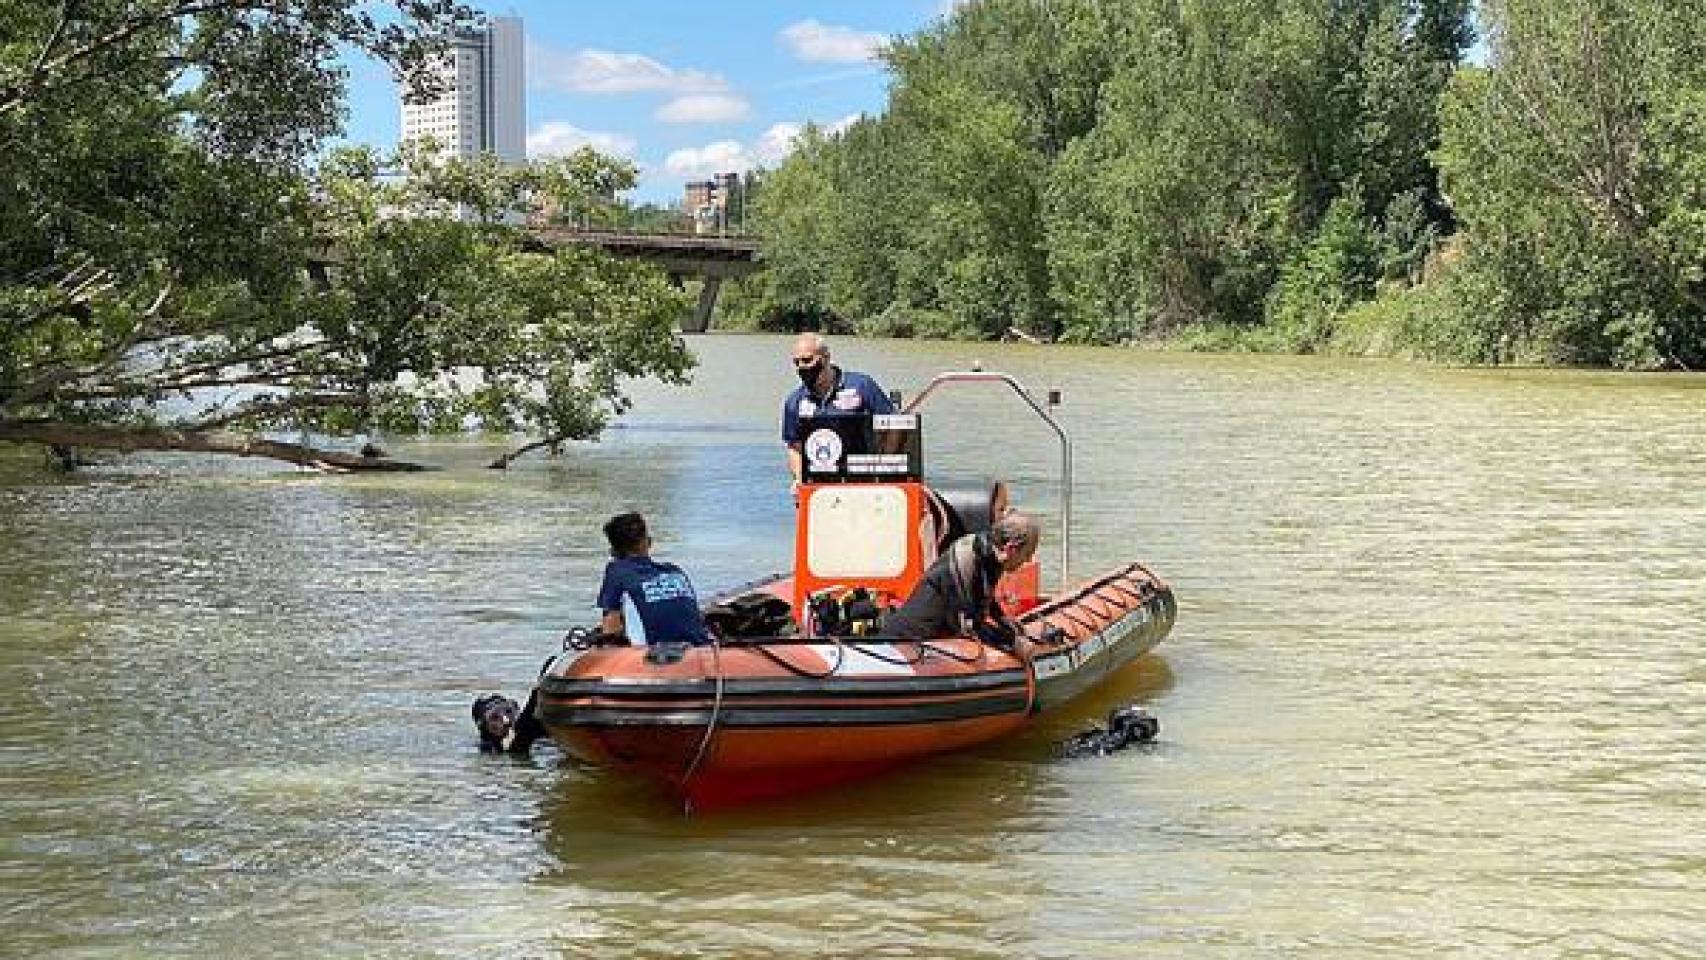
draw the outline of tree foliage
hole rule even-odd
[[[1453,360],[1698,367],[1706,358],[1706,8],[1700,0],[1486,1],[1475,12],[1487,30],[1486,65],[1461,63],[1474,37],[1470,0],[973,0],[930,28],[895,42],[886,53],[893,78],[887,111],[834,136],[816,134],[767,179],[776,186],[759,204],[768,257],[786,267],[764,293],[771,312],[834,317],[873,333],[987,337],[1013,332],[1093,342],[1169,339],[1304,351],[1380,348]]]
[[[772,262],[799,266],[777,276],[776,302],[854,319],[871,332],[995,336],[1011,333],[1102,342],[1163,336],[1193,324],[1291,324],[1299,347],[1330,332],[1331,321],[1294,324],[1290,318],[1313,310],[1331,312],[1372,291],[1371,270],[1410,276],[1451,222],[1429,155],[1437,143],[1436,100],[1470,39],[1468,0],[1401,0],[1181,3],[1169,0],[978,0],[886,51],[894,78],[887,112],[831,137],[815,136],[773,174],[759,208]],[[1320,269],[1326,245],[1374,249],[1374,265],[1344,273]]]
[[[520,206],[544,200],[562,216],[605,216],[634,177],[633,167],[589,152],[516,169],[487,158],[432,164],[421,155],[340,154],[311,169],[320,142],[341,124],[343,74],[335,58],[341,44],[384,57],[418,96],[431,91],[420,65],[440,53],[450,32],[474,24],[473,12],[450,0],[399,0],[388,14],[352,0],[88,0],[60,3],[0,2],[0,312],[0,439],[137,447],[261,450],[252,443],[206,439],[230,431],[286,426],[341,430],[379,427],[528,429],[556,438],[590,437],[623,402],[619,383],[632,376],[683,377],[691,361],[671,330],[685,303],[652,270],[581,250],[545,251],[509,225]],[[329,283],[310,283],[313,264],[329,260]]]
[[[337,153],[318,171],[329,239],[336,254],[331,289],[316,298],[315,329],[334,350],[342,367],[325,367],[331,386],[355,402],[338,405],[327,425],[349,429],[364,422],[398,430],[455,430],[468,423],[492,430],[538,430],[557,440],[596,436],[609,413],[625,409],[621,381],[644,376],[683,380],[692,360],[672,330],[687,304],[656,270],[638,261],[616,259],[582,246],[542,251],[504,222],[547,195],[552,209],[574,210],[633,184],[632,165],[587,152],[513,168],[403,157],[405,176],[394,180],[379,175],[388,166],[366,150]],[[473,222],[444,215],[454,203],[477,204],[479,217]]]
[[[1444,142],[1439,154],[1452,200],[1464,223],[1472,281],[1460,285],[1458,347],[1467,358],[1497,362],[1511,359],[1649,367],[1706,364],[1706,138],[1706,6],[1695,0],[1636,0],[1616,5],[1578,0],[1504,0],[1484,6],[1493,53],[1489,69],[1466,71],[1455,80],[1444,104]]]

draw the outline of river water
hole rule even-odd
[[[1065,393],[1061,415],[1077,441],[1074,570],[1080,575],[1136,558],[1173,582],[1181,607],[1173,636],[1105,689],[1016,739],[831,795],[687,818],[642,788],[541,749],[530,762],[478,755],[466,709],[477,692],[522,692],[567,625],[590,621],[605,517],[631,507],[651,516],[659,555],[682,563],[705,593],[785,566],[790,513],[775,419],[789,375],[780,338],[713,336],[692,341],[703,362],[691,389],[641,386],[634,411],[602,441],[496,473],[481,466],[500,447],[475,441],[395,444],[394,452],[446,466],[423,476],[325,477],[272,464],[157,456],[54,478],[16,455],[0,462],[0,951],[19,957],[1180,957],[1703,956],[1706,935],[1706,378],[1445,370],[1377,362],[847,340],[837,358],[910,391],[935,370],[979,362]],[[1020,502],[1058,521],[1049,438],[1010,397],[982,387],[929,407],[927,460],[934,475],[1012,477]],[[1099,759],[1057,760],[1051,744],[1123,701],[1141,701],[1162,719],[1159,743]]]

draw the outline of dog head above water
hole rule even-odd
[[[482,750],[502,750],[506,739],[513,729],[520,714],[520,708],[516,701],[498,694],[491,694],[475,699],[472,709],[472,715],[480,737]]]
[[[1095,727],[1074,735],[1062,743],[1058,750],[1059,755],[1069,758],[1104,756],[1134,744],[1147,742],[1154,739],[1159,731],[1159,723],[1153,715],[1134,705],[1123,705],[1109,712],[1107,728]]]
[[[1122,746],[1152,740],[1159,731],[1159,725],[1153,716],[1140,707],[1128,704],[1119,707],[1111,711],[1108,717],[1108,736]]]

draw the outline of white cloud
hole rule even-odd
[[[723,172],[745,172],[756,165],[752,154],[739,142],[732,140],[722,140],[696,148],[688,148],[674,151],[666,157],[664,167],[669,173],[681,177],[701,179]]]
[[[663,168],[672,175],[695,179],[704,179],[718,173],[731,172],[743,173],[756,167],[775,168],[798,147],[798,138],[805,128],[803,123],[787,121],[772,124],[750,146],[734,140],[720,140],[701,147],[677,150],[667,155]],[[842,132],[861,118],[862,114],[852,114],[820,127],[831,134]]]
[[[707,123],[737,121],[745,119],[750,113],[750,104],[738,96],[720,93],[682,95],[657,109],[654,115],[657,120],[667,123]]]
[[[887,40],[882,34],[857,30],[847,27],[823,24],[813,18],[784,27],[780,32],[779,39],[797,59],[818,62],[854,62],[874,60],[879,47]]]
[[[848,129],[864,117],[862,113],[848,115],[824,125],[825,131],[830,134],[840,134]]]
[[[697,70],[673,68],[643,55],[590,49],[565,52],[534,43],[527,52],[527,62],[533,86],[577,93],[616,94],[643,92],[671,92],[679,94],[719,92],[728,89],[729,83],[722,75]]]
[[[797,138],[804,128],[802,124],[791,122],[781,122],[773,125],[762,134],[754,147],[752,152],[759,165],[770,167],[778,164],[795,149]]]
[[[590,147],[602,153],[632,158],[638,144],[634,138],[619,133],[582,130],[566,122],[551,121],[542,124],[528,133],[527,140],[527,155],[536,157],[571,154],[583,147]]]
[[[836,83],[855,78],[869,77],[880,72],[881,68],[874,63],[866,63],[857,67],[810,75],[795,76],[773,84],[770,88],[776,90],[800,89]]]

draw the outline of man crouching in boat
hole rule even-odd
[[[947,636],[969,636],[1013,652],[1019,635],[996,601],[995,587],[1003,574],[1017,570],[1035,555],[1041,532],[1033,517],[1010,510],[983,532],[958,539],[933,562],[905,603],[887,615],[880,630],[884,636],[922,639]]]
[[[700,645],[710,642],[692,583],[684,572],[673,564],[655,561],[649,555],[652,543],[644,518],[639,513],[631,512],[615,516],[603,526],[613,559],[606,566],[597,601],[602,614],[601,629],[607,640],[625,638],[630,645],[644,646],[649,643],[678,642]]]

